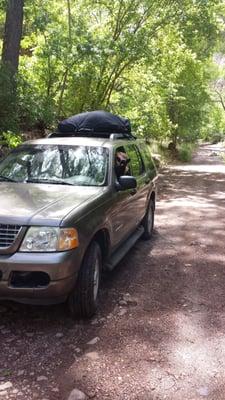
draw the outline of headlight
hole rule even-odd
[[[63,251],[73,249],[79,246],[78,234],[75,228],[67,228],[45,227],[30,227],[28,230],[20,248],[20,251],[25,252],[50,252]]]

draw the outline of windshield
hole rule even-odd
[[[44,183],[63,184],[85,186],[101,186],[106,184],[108,164],[108,150],[101,147],[75,146],[58,145],[25,145],[19,147],[10,153],[0,164],[0,181],[8,181],[34,183]]]

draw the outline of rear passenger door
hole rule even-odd
[[[140,143],[139,146],[145,164],[146,170],[146,175],[153,184],[156,179],[157,175],[157,171],[151,155],[150,150],[147,144],[145,143]]]
[[[150,186],[150,180],[147,175],[145,164],[140,152],[136,144],[129,144],[126,149],[130,159],[130,165],[131,175],[135,177],[137,181],[137,187],[136,192],[132,199],[133,216],[133,220],[134,226],[139,225],[145,214],[146,210],[147,200],[149,192]]]

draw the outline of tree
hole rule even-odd
[[[18,71],[19,58],[20,44],[22,35],[23,17],[23,12],[24,0],[8,0],[8,4],[7,8],[5,24],[5,30],[3,42],[2,61],[4,64],[8,64],[9,68],[11,68],[14,73]]]
[[[204,106],[209,101],[207,94],[208,77],[205,71],[207,61],[213,51],[218,28],[217,9],[218,0],[181,0],[112,0],[108,2],[104,0],[26,0],[25,19],[21,44],[19,68],[17,75],[19,79],[17,89],[20,126],[30,127],[34,126],[51,127],[56,119],[83,111],[103,108],[130,117],[138,134],[177,141],[177,137],[183,138],[195,136],[201,124]],[[0,8],[0,41],[7,37],[2,35],[4,10]],[[6,95],[2,102],[0,92],[0,128],[2,123],[2,109],[5,113]],[[0,0],[1,3],[13,4],[12,0]],[[19,63],[14,64],[14,72]]]
[[[22,34],[23,18],[23,12],[24,0],[8,0],[6,11],[2,52],[2,58],[0,66],[0,131],[17,130],[18,114],[17,80],[16,75],[18,71],[19,59],[20,46]]]

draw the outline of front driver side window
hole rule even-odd
[[[122,146],[121,146],[117,148],[115,154],[115,171],[117,178],[124,175],[130,175],[130,169],[129,164],[130,160],[128,156],[124,147]]]

